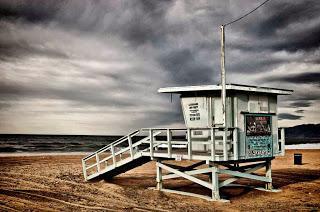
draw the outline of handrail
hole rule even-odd
[[[102,151],[106,150],[112,146],[110,145],[114,145],[115,146],[121,143],[127,139],[129,135],[130,136],[134,136],[134,134],[138,134],[139,132],[139,130],[136,130],[124,136],[113,142],[98,150],[90,154],[82,159],[82,160],[86,160],[85,161],[90,158],[97,154],[101,153]]]
[[[176,131],[180,130],[182,130],[180,131],[189,129],[192,130],[203,130],[218,129],[222,130],[225,128],[221,127],[196,127],[192,128],[141,128],[141,131],[147,131],[151,129],[154,130],[169,130],[167,129],[171,130]],[[237,127],[228,127],[227,130],[233,130]]]
[[[129,145],[128,147],[125,148],[120,150],[120,151],[115,152],[109,156],[89,166],[85,167],[86,170],[90,169],[98,165],[99,164],[109,160],[112,158],[122,154],[125,152],[129,151],[130,149]],[[132,147],[135,147],[141,145],[139,144],[143,144],[143,141],[147,138],[149,137],[147,137],[143,139],[136,143],[132,144]],[[161,132],[156,132],[154,136],[158,135]],[[145,149],[147,149],[151,148],[149,147],[147,148]],[[93,155],[94,157],[97,153]],[[131,135],[132,137],[132,132]],[[159,145],[154,145],[157,146]]]
[[[192,132],[198,130],[209,131],[211,138],[209,136],[207,140],[198,140],[196,144],[211,145],[211,151],[209,156],[214,161],[216,157],[216,146],[215,141],[217,138],[215,132],[226,129],[230,132],[227,143],[234,146],[233,150],[223,151],[223,156],[228,158],[232,155],[234,160],[238,159],[238,150],[237,146],[238,138],[238,131],[236,127],[222,128],[224,127],[199,127],[195,128],[144,128],[132,132],[122,137],[82,159],[83,172],[86,180],[95,177],[100,172],[102,172],[102,163],[106,163],[105,169],[103,167],[103,172],[108,171],[106,167],[116,168],[118,162],[125,160],[129,157],[121,158],[122,155],[130,150],[131,160],[134,160],[137,156],[137,152],[133,152],[133,148],[137,147],[143,144],[149,144],[149,146],[144,148],[139,149],[139,153],[150,152],[149,157],[154,158],[154,148],[164,144],[168,145],[168,150],[167,152],[168,158],[172,158],[172,145],[187,145],[183,148],[187,148],[187,158],[192,160],[195,155],[192,149],[192,145],[193,141]],[[188,135],[185,139],[179,139],[176,136],[174,141],[173,138],[173,131],[176,131],[177,135],[182,133],[180,131],[186,131]],[[141,133],[141,138],[133,144],[132,137]],[[162,137],[155,137],[163,133],[168,137],[164,141]],[[88,175],[87,170],[94,168],[95,167],[94,173]],[[117,149],[115,147],[121,144],[124,143],[123,148]],[[111,155],[107,154],[101,154],[105,152],[108,153],[111,149]],[[117,161],[116,156],[120,155],[120,161]],[[95,157],[94,163],[88,160]],[[111,159],[111,165],[108,164]],[[148,135],[145,134],[149,131]],[[233,152],[233,155],[229,154]]]

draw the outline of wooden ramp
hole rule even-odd
[[[152,160],[156,160],[157,184],[157,189],[164,191],[199,197],[209,200],[221,200],[219,192],[220,187],[239,185],[233,183],[241,178],[260,181],[266,184],[264,190],[273,192],[278,190],[272,189],[271,166],[271,161],[274,157],[247,159],[238,155],[238,130],[235,128],[228,128],[228,133],[225,134],[226,138],[221,137],[222,128],[216,127],[210,128],[170,128],[165,129],[157,128],[152,128],[137,130],[127,135],[82,159],[83,171],[85,180],[95,180],[108,179],[142,165]],[[163,188],[162,181],[176,178],[184,178],[202,186],[207,189],[211,190],[212,195],[206,196]],[[170,159],[181,160],[190,160],[196,163],[186,167],[164,163],[165,161]],[[192,136],[192,132],[200,130],[199,129],[208,131],[208,138],[204,140],[198,140]],[[266,169],[265,176],[253,173],[261,169]],[[207,181],[200,178],[196,175],[205,175],[208,179]],[[284,143],[284,135],[278,143]],[[170,173],[163,176],[163,170]],[[219,175],[224,175],[223,180],[219,179]],[[225,175],[229,175],[229,179],[225,179]]]
[[[230,152],[231,147],[236,140],[236,132],[233,128],[229,130],[227,142],[224,145],[220,144],[222,140],[220,128],[205,128],[212,137],[204,141],[196,141],[193,146],[191,132],[198,129],[189,129],[181,128],[171,129],[149,128],[135,131],[125,136],[82,159],[83,171],[85,180],[89,180],[105,178],[112,178],[112,177],[125,172],[145,163],[153,159],[172,159],[195,160],[208,161],[236,159],[237,155],[232,153],[237,151],[237,149],[233,147],[233,152]],[[195,151],[195,145],[199,145],[206,146],[204,151]]]
[[[149,155],[146,156],[142,153],[149,152],[150,148],[150,136],[142,136],[136,137],[141,131],[137,130],[125,136],[101,149],[89,155],[82,159],[83,172],[85,180],[90,180],[109,179],[117,175],[125,172],[142,165],[150,161],[151,159]],[[153,138],[161,133],[159,132],[154,132],[152,136]]]

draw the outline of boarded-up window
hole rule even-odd
[[[269,111],[269,107],[268,98],[267,96],[259,95],[249,95],[249,112],[254,113],[268,113]]]

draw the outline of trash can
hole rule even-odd
[[[294,165],[302,165],[302,154],[300,153],[294,153]]]

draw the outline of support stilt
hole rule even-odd
[[[157,185],[156,189],[161,191],[168,192],[197,197],[212,201],[217,201],[228,202],[228,200],[221,199],[219,189],[223,187],[230,186],[243,186],[253,188],[260,190],[272,192],[277,192],[281,191],[272,188],[271,168],[271,159],[268,159],[263,162],[240,166],[240,163],[229,164],[227,163],[212,162],[208,164],[208,168],[203,168],[195,169],[204,163],[200,162],[194,164],[187,167],[182,167],[180,166],[162,163],[161,161],[157,161],[156,165],[157,173]],[[169,179],[180,178],[180,177],[202,186],[212,191],[210,196],[201,195],[193,193],[163,188],[162,182]],[[253,186],[241,185],[232,183],[236,181],[241,178],[244,178],[254,180],[261,181],[265,183],[265,188],[257,188]],[[261,176],[254,173],[256,171],[265,167],[266,171],[265,176]],[[219,182],[219,174],[229,175],[229,178]],[[196,175],[202,175],[200,174],[208,175],[210,180],[206,181],[202,179],[204,178],[200,178]],[[168,174],[162,176],[162,171],[163,169],[169,172]],[[225,168],[218,167],[221,165],[225,167]]]
[[[156,164],[157,175],[156,182],[157,180],[157,185],[156,189],[160,191],[161,189],[162,191],[162,168],[158,165],[160,162],[159,160]]]
[[[271,190],[273,189],[272,186],[272,177],[271,164],[271,160],[267,160],[266,163],[266,177],[270,179],[270,182],[267,182],[265,186],[266,191],[267,190]]]
[[[216,165],[215,164],[212,168],[211,182],[212,186],[211,191],[212,189],[212,199],[215,200],[220,200],[219,188],[218,171],[218,166]]]

